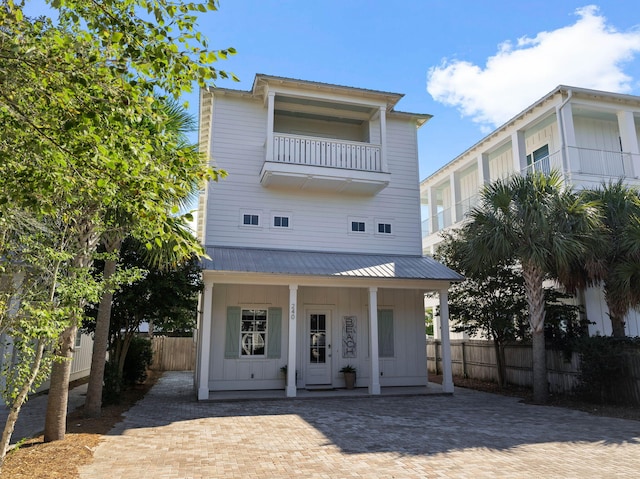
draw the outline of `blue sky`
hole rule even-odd
[[[247,90],[258,73],[403,93],[404,97],[397,106],[399,110],[431,114],[435,117],[419,130],[420,179],[425,178],[479,140],[487,133],[560,84],[640,95],[640,6],[634,1],[605,1],[597,2],[562,0],[513,1],[407,0],[386,1],[376,0],[221,0],[219,11],[202,15],[198,24],[213,48],[234,47],[239,53],[217,66],[238,75],[241,83],[221,79],[216,86]],[[196,93],[187,97],[192,113],[197,114],[197,97]],[[42,3],[32,1],[26,12],[35,14]]]

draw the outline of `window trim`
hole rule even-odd
[[[268,346],[268,340],[269,308],[265,307],[247,307],[241,306],[240,309],[239,352],[239,359],[244,359],[267,358]],[[262,354],[243,354],[243,334],[248,332],[251,333],[258,333],[264,335],[264,347],[263,345],[264,353]],[[265,315],[265,326],[263,331],[243,331],[242,327],[244,314],[245,311],[264,311]]]

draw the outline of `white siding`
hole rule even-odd
[[[547,144],[549,148],[549,153],[555,152],[560,146],[555,144],[554,134],[557,130],[557,124],[554,117],[549,117],[546,121],[527,132],[525,140],[526,148],[526,154],[529,154]]]
[[[228,172],[228,177],[210,185],[208,200],[208,208],[205,244],[210,245],[221,245],[328,251],[410,254],[421,254],[421,245],[416,128],[412,123],[393,119],[387,121],[388,164],[391,177],[390,185],[374,197],[303,191],[288,191],[262,187],[259,181],[259,174],[265,158],[266,122],[266,110],[260,102],[228,97],[216,98],[214,113],[212,153],[216,165]],[[292,212],[292,228],[276,230],[270,227],[272,212]],[[245,227],[240,225],[241,211],[252,211],[261,217],[261,227]],[[388,218],[392,223],[392,234],[388,236],[376,234],[375,218]],[[351,233],[349,219],[353,217],[362,218],[366,224],[366,233]]]
[[[575,117],[574,122],[577,146],[584,148],[595,149],[609,151],[620,151],[620,142],[617,121],[613,119],[609,121],[591,118],[581,117]]]
[[[489,155],[489,167],[490,181],[492,182],[498,179],[506,177],[513,173],[513,152],[510,144],[506,144]]]
[[[462,173],[459,179],[459,196],[462,201],[477,194],[479,189],[479,180],[478,173],[477,168],[471,168]]]
[[[297,338],[297,354],[298,388],[306,384],[306,362],[307,356],[306,339],[308,335],[306,311],[311,310],[327,310],[331,317],[331,380],[334,387],[343,387],[343,378],[339,370],[348,363],[357,367],[357,385],[362,388],[368,384],[370,351],[369,334],[368,290],[363,288],[300,287],[298,291]],[[227,306],[280,307],[287,311],[289,290],[286,286],[251,286],[215,285],[214,290],[211,357],[209,386],[211,390],[239,390],[284,388],[284,377],[279,369],[287,363],[288,321],[282,322],[281,347],[282,355],[280,359],[257,358],[253,359],[224,359]],[[392,309],[394,319],[394,358],[380,358],[381,386],[406,385],[426,385],[426,345],[425,341],[423,295],[419,291],[390,290],[380,289],[378,299],[378,309]],[[357,324],[356,358],[342,358],[342,320],[343,316],[355,316]]]

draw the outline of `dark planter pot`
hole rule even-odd
[[[356,381],[356,373],[352,372],[345,372],[344,375],[346,389],[354,389]]]

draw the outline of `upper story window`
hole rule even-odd
[[[240,225],[244,227],[261,227],[261,212],[254,210],[240,210]]]
[[[289,228],[290,226],[290,217],[287,215],[273,215],[272,227],[277,228]]]
[[[549,153],[549,145],[544,145],[526,156],[527,168],[528,171],[540,171],[546,174],[550,174]]]
[[[249,225],[258,226],[259,224],[259,215],[244,214],[243,217],[243,224],[245,225]]]
[[[380,222],[376,225],[378,226],[377,233],[380,234],[386,234],[390,235],[392,232],[392,227],[391,223],[388,223]]]
[[[351,221],[351,231],[354,232],[365,232],[365,222],[363,221]]]

